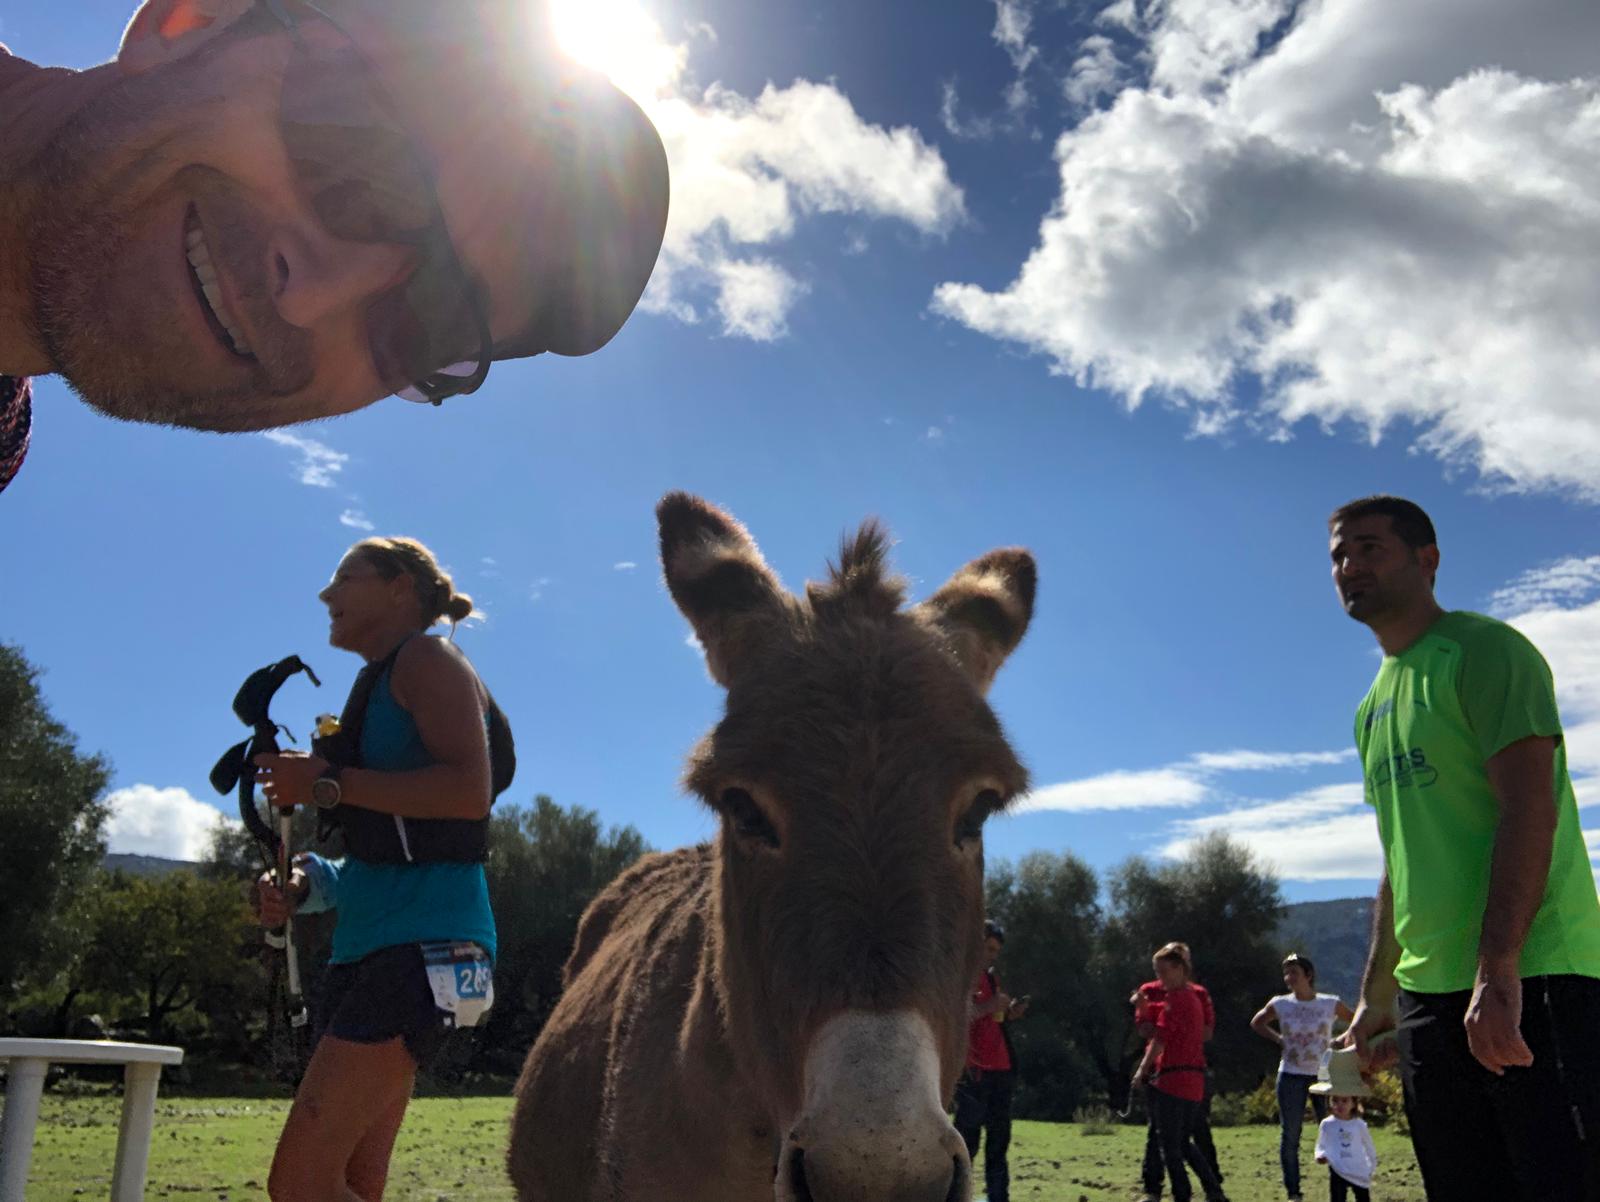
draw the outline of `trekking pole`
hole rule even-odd
[[[1117,1116],[1121,1119],[1126,1120],[1130,1118],[1133,1110],[1136,1093],[1140,1086],[1130,1083],[1127,1097],[1127,1101],[1123,1109],[1117,1112]]]
[[[297,950],[293,938],[292,915],[286,918],[282,930],[286,963],[289,1017],[291,1028],[303,1028],[308,1022],[308,1012],[302,992]],[[277,875],[278,885],[287,900],[290,886],[290,848],[293,807],[279,807],[279,837]]]
[[[253,672],[237,692],[232,707],[236,716],[252,730],[252,735],[223,754],[209,776],[214,789],[224,794],[237,788],[241,820],[260,848],[265,865],[287,897],[290,878],[289,848],[293,807],[279,807],[279,827],[276,832],[262,817],[254,796],[255,769],[252,761],[257,754],[279,752],[277,735],[281,729],[293,741],[293,734],[272,720],[268,709],[276,692],[289,677],[303,671],[314,686],[321,686],[316,674],[295,655]],[[291,1027],[298,1031],[309,1023],[302,991],[297,954],[292,937],[292,917],[287,917],[282,927],[265,935],[268,946],[284,949],[288,996],[286,1007]]]

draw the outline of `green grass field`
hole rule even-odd
[[[266,1197],[265,1184],[274,1143],[288,1107],[287,1100],[173,1098],[159,1101],[147,1191],[148,1198],[189,1198],[252,1202]],[[512,1199],[503,1164],[511,1101],[505,1097],[419,1099],[413,1103],[397,1145],[387,1198],[410,1202]],[[1139,1127],[1120,1127],[1110,1134],[1092,1136],[1076,1125],[1018,1122],[1010,1156],[1013,1198],[1020,1202],[1123,1202],[1137,1197],[1144,1133]],[[44,1099],[28,1194],[31,1202],[103,1197],[108,1193],[120,1103],[115,1097],[51,1097]],[[1281,1202],[1274,1127],[1221,1128],[1215,1133],[1231,1202]],[[1373,1192],[1374,1202],[1424,1202],[1408,1139],[1375,1129],[1381,1167]],[[1306,1198],[1326,1198],[1326,1170],[1311,1163],[1312,1128],[1308,1123],[1302,1160]]]

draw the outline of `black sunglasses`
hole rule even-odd
[[[404,399],[438,405],[447,397],[475,392],[487,378],[495,346],[480,291],[466,272],[450,238],[431,171],[400,121],[388,93],[347,29],[310,0],[258,0],[290,34],[295,46],[285,71],[279,113],[282,138],[297,181],[327,232],[346,241],[395,243],[413,247],[417,264],[406,280],[370,303],[366,315],[366,341],[382,382]],[[290,9],[292,2],[321,18],[340,35],[338,46],[311,44]]]

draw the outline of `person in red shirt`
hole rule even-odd
[[[1185,1161],[1192,1166],[1197,1158],[1203,1157],[1220,1185],[1223,1176],[1209,1124],[1210,1075],[1209,1068],[1206,1073],[1206,1088],[1191,1139],[1185,1147]],[[1129,999],[1134,1008],[1135,1027],[1139,1037],[1147,1041],[1153,1037],[1160,1011],[1166,997],[1165,988],[1159,979],[1142,983]],[[1149,1124],[1142,1168],[1143,1202],[1157,1202],[1162,1194],[1164,1172],[1154,1121]],[[1201,1001],[1204,1023],[1204,1041],[1209,1042],[1215,1030],[1215,1010],[1208,989],[1192,979],[1193,965],[1188,945],[1176,942],[1173,947],[1181,952],[1191,975],[1190,986]]]
[[[1203,1048],[1207,1029],[1205,1008],[1191,982],[1186,946],[1169,942],[1155,953],[1152,966],[1166,995],[1155,1018],[1155,1028],[1132,1081],[1135,1087],[1151,1083],[1147,1099],[1162,1161],[1165,1166],[1175,1202],[1189,1202],[1193,1194],[1185,1167],[1185,1149],[1193,1136],[1205,1091],[1205,1064]],[[1208,1201],[1225,1202],[1219,1179],[1203,1156],[1191,1162]]]
[[[988,1202],[1009,1202],[1009,1171],[1006,1157],[1011,1135],[1011,1103],[1015,1080],[1015,1062],[1004,1023],[1023,1017],[1029,1004],[1026,999],[1014,999],[1005,993],[994,970],[1005,939],[1003,928],[991,920],[985,920],[984,929],[987,967],[979,975],[969,1002],[970,1025],[966,1068],[956,1088],[954,1122],[975,1165],[982,1134],[987,1130],[984,1160],[985,1187]]]

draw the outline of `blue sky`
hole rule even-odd
[[[590,3],[608,36],[562,27],[575,52],[595,52],[653,114],[667,139],[676,189],[666,251],[640,314],[595,357],[498,365],[484,391],[436,410],[389,400],[359,415],[266,436],[214,436],[121,425],[93,414],[52,379],[39,383],[30,463],[0,501],[0,633],[38,662],[55,713],[115,763],[113,849],[192,855],[210,818],[206,769],[238,732],[226,704],[247,671],[293,650],[328,682],[286,687],[278,712],[297,729],[341,702],[357,662],[330,649],[316,590],[366,527],[423,538],[487,615],[458,636],[514,722],[522,765],[510,799],[545,791],[670,846],[708,835],[711,821],[675,788],[682,757],[721,705],[654,564],[653,503],[672,487],[700,492],[738,514],[791,587],[820,572],[840,533],[871,513],[889,523],[918,596],[993,545],[1029,545],[1042,573],[1035,623],[991,695],[1039,787],[1022,811],[989,827],[990,857],[1067,848],[1106,868],[1134,853],[1167,856],[1207,829],[1231,829],[1279,867],[1292,900],[1369,892],[1379,861],[1349,748],[1351,715],[1378,664],[1370,634],[1341,615],[1328,578],[1323,518],[1335,504],[1374,490],[1401,491],[1431,510],[1443,539],[1442,602],[1514,618],[1538,640],[1556,671],[1581,803],[1600,803],[1600,275],[1599,14],[1580,0],[1519,6],[1464,0],[1451,29],[1415,0],[1177,0],[1084,5],[1008,0],[873,3]],[[111,55],[129,4],[84,0],[69,21],[41,0],[11,0],[0,38],[34,62],[83,67]]]

